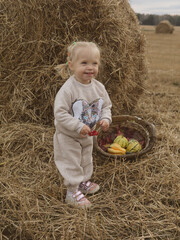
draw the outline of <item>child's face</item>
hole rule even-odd
[[[96,48],[87,48],[83,47],[78,50],[77,56],[75,60],[71,62],[69,62],[69,66],[70,68],[73,72],[75,76],[76,80],[84,84],[87,84],[91,82],[92,78],[94,78],[96,77],[98,73],[99,61],[99,54]]]

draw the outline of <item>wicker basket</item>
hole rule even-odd
[[[151,150],[154,144],[155,138],[155,129],[154,125],[140,118],[135,116],[123,115],[119,115],[117,116],[113,116],[111,125],[108,131],[109,132],[106,132],[100,131],[98,135],[94,137],[94,146],[97,151],[103,155],[107,157],[117,158],[121,159],[124,158],[129,159],[136,158],[144,154],[150,150]],[[114,155],[109,153],[102,149],[101,142],[106,140],[104,139],[111,139],[106,143],[111,143],[116,136],[118,128],[125,133],[128,131],[130,132],[130,131],[134,133],[133,138],[138,140],[138,141],[142,142],[142,150],[139,152],[135,153],[131,153],[123,155]]]

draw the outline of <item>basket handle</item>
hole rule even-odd
[[[154,124],[151,123],[152,129],[152,138],[155,138],[156,136],[156,132]]]

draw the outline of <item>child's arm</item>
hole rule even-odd
[[[54,108],[55,123],[57,130],[58,130],[62,131],[63,127],[65,130],[72,131],[74,131],[78,133],[79,134],[81,130],[85,125],[84,123],[80,122],[80,120],[72,116],[70,112],[72,106],[71,95],[68,91],[64,91],[62,90],[58,92],[55,99]]]
[[[111,111],[112,105],[111,101],[107,92],[104,87],[105,92],[104,90],[104,99],[103,97],[104,102],[102,108],[102,113],[101,117],[100,124],[103,130],[106,131],[108,130],[109,126],[112,121]]]

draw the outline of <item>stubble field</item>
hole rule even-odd
[[[144,87],[144,92],[132,113],[154,124],[156,129],[156,141],[152,150],[140,158],[133,161],[107,160],[94,151],[94,169],[93,180],[100,184],[101,188],[97,194],[88,198],[93,204],[91,209],[86,211],[73,208],[64,203],[64,199],[66,190],[53,161],[53,152],[52,139],[54,128],[48,127],[28,125],[28,123],[12,125],[1,130],[3,142],[2,153],[3,157],[0,167],[1,194],[0,199],[1,211],[0,218],[0,240],[118,240],[180,240],[180,121],[180,28],[176,27],[174,34],[155,34],[154,27],[150,26],[142,26],[142,30],[146,37],[147,45],[146,55],[148,63],[149,75]]]

